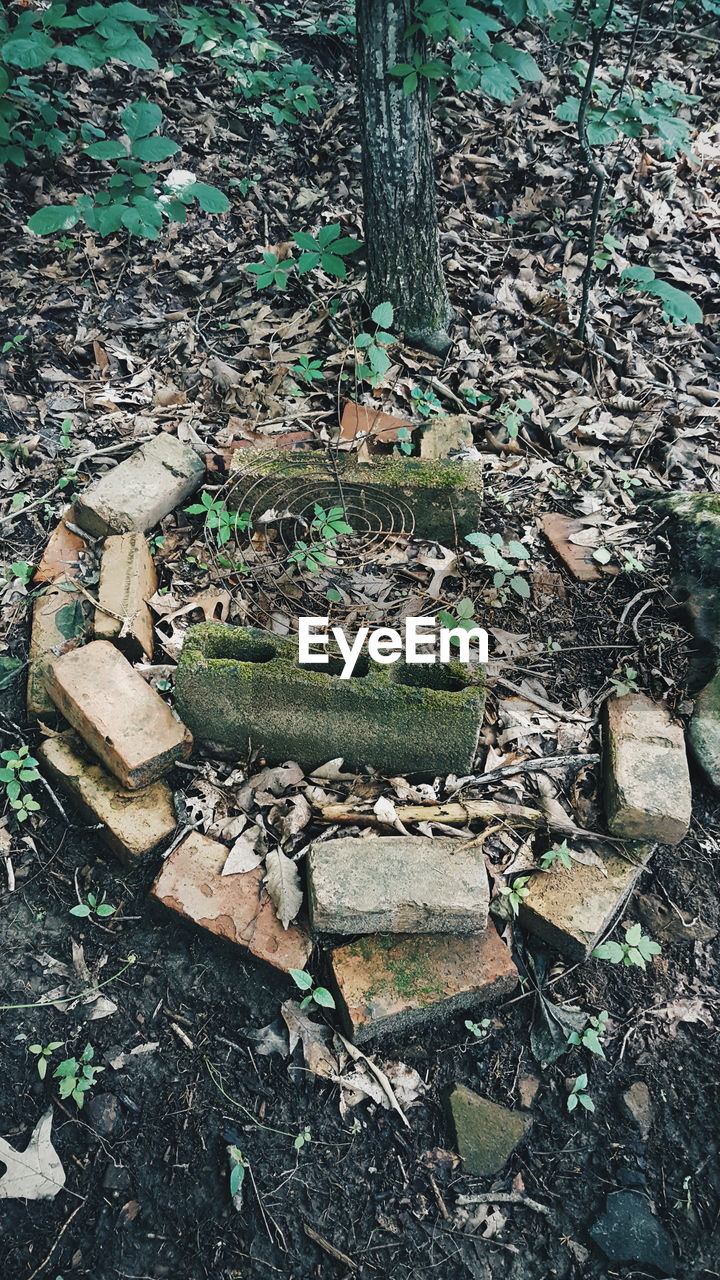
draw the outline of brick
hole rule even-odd
[[[264,452],[253,458],[250,466],[241,454],[230,477],[238,476],[228,494],[228,507],[260,513],[269,508],[311,510],[313,500],[327,508],[334,505],[344,506],[349,523],[356,528],[370,527],[436,541],[452,549],[465,535],[478,529],[482,515],[482,472],[480,464],[438,459],[430,460],[396,454],[374,455],[365,462],[348,452],[338,452],[328,459],[322,450],[295,453]]]
[[[390,445],[400,440],[400,431],[404,430],[411,434],[417,428],[411,421],[381,411],[372,407],[349,401],[345,404],[340,425],[340,440],[344,442],[364,442],[372,452],[382,445]]]
[[[313,843],[307,855],[307,878],[310,919],[313,929],[331,933],[446,933],[477,934],[487,928],[489,888],[483,853],[477,848],[466,848],[462,840],[449,838],[397,837],[346,837]]]
[[[490,922],[484,933],[469,935],[418,934],[409,936],[393,935],[366,937],[332,951],[330,958],[338,1008],[351,1035],[359,1043],[381,1035],[404,1033],[440,1019],[447,1019],[461,1013],[472,1013],[481,1003],[508,994],[517,985],[518,975],[509,950]]]
[[[56,707],[46,687],[46,678],[49,664],[71,644],[76,643],[84,634],[87,623],[84,605],[75,592],[52,588],[34,601],[28,667],[27,700],[27,714],[32,717],[56,715]],[[66,610],[58,627],[58,616],[61,610]]]
[[[490,1177],[501,1170],[524,1135],[530,1122],[529,1118],[480,1096],[462,1084],[456,1084],[449,1096],[449,1105],[455,1130],[458,1151],[462,1159],[464,1172],[479,1177]]]
[[[678,844],[687,833],[691,819],[692,799],[688,766],[682,727],[672,722],[666,708],[640,693],[630,693],[608,699],[604,706],[605,751],[604,756],[606,809],[608,828],[612,834],[633,839],[651,840],[670,845]]]
[[[617,566],[602,566],[593,559],[593,548],[576,544],[569,541],[571,536],[586,531],[587,527],[582,521],[565,516],[559,513],[548,513],[542,518],[541,525],[543,533],[574,577],[581,581],[588,582],[598,580],[602,574],[618,574]]]
[[[154,563],[148,544],[141,533],[132,532],[108,537],[103,550],[97,596],[100,607],[95,611],[95,638],[114,642],[130,660],[139,660],[145,655],[151,661],[153,652],[153,620],[147,601],[157,590],[157,576]]]
[[[710,782],[715,788],[720,789],[720,669],[713,680],[699,692],[696,699],[694,711],[688,727],[688,740],[694,755]]]
[[[436,415],[429,419],[422,431],[420,443],[420,459],[445,459],[453,452],[474,447],[471,423],[469,415],[459,415]]]
[[[34,585],[52,584],[58,581],[77,578],[79,571],[79,556],[86,551],[86,545],[83,539],[67,527],[67,519],[72,509],[68,508],[51,534],[39,565],[33,577]]]
[[[151,890],[151,899],[176,915],[217,937],[246,949],[255,957],[284,972],[292,968],[304,969],[312,947],[310,937],[297,925],[291,925],[285,930],[278,919],[272,901],[263,888],[263,871],[261,867],[249,872],[222,876],[221,872],[229,853],[227,847],[197,832],[191,832],[168,857]]]
[[[91,757],[75,732],[71,730],[43,742],[38,750],[39,759],[52,781],[71,798],[75,806],[89,823],[103,823],[98,836],[125,865],[146,854],[172,835],[177,825],[171,789],[164,781],[157,781],[140,790],[129,791]]]
[[[179,441],[175,436],[161,433],[88,487],[74,502],[74,522],[95,537],[131,531],[146,532],[193,493],[201,483],[205,472],[204,464],[192,447]]]
[[[176,760],[188,758],[192,748],[192,737],[188,729],[174,717],[169,707],[155,690],[150,687],[113,645],[106,641],[95,640],[83,647],[53,661],[49,666],[46,678],[47,688],[57,707],[103,764],[131,791],[146,786],[169,771]]]
[[[358,662],[355,678],[341,679],[331,664],[320,670],[298,664],[296,641],[261,631],[209,623],[188,630],[178,664],[175,685],[178,711],[198,739],[222,744],[244,754],[252,744],[268,761],[280,763],[291,758],[310,770],[332,758],[343,757],[350,767],[372,765],[389,774],[419,773],[441,775],[468,773],[475,757],[484,708],[483,667],[467,667],[457,662],[429,667]]]
[[[545,941],[573,961],[583,961],[619,914],[652,853],[653,845],[629,842],[621,847],[593,842],[592,850],[601,860],[602,866],[584,864],[573,860],[571,869],[555,866],[551,871],[533,875],[528,885],[529,892],[520,906],[519,921],[522,927]]]

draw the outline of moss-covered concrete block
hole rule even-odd
[[[401,661],[386,665],[359,660],[353,678],[343,679],[333,673],[340,661],[318,669],[299,664],[296,641],[256,630],[209,623],[189,629],[176,672],[176,699],[178,712],[197,738],[235,749],[242,754],[254,749],[271,763],[294,759],[307,769],[341,756],[352,769],[371,765],[388,774],[446,775],[469,772],[476,752],[484,705],[483,669],[455,662],[430,666],[408,665]]]
[[[301,516],[316,500],[325,506],[339,504],[347,510],[354,528],[360,528],[365,516],[370,527],[402,532],[451,546],[479,527],[482,509],[482,473],[479,464],[435,458],[411,458],[400,455],[374,456],[370,462],[359,462],[352,454],[336,453],[329,460],[324,453],[310,452],[295,455],[272,452],[257,458],[249,469],[244,458],[237,462],[240,473],[228,497],[229,507],[259,513],[268,508]]]
[[[653,507],[661,515],[667,517],[666,531],[671,546],[675,569],[674,587],[677,598],[685,601],[684,607],[689,615],[693,632],[700,638],[720,649],[720,494],[680,493],[654,500]]]
[[[713,786],[720,790],[720,668],[714,678],[697,696],[695,708],[688,727],[688,740],[694,755]]]

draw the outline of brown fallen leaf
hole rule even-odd
[[[44,1114],[34,1129],[27,1147],[21,1152],[16,1151],[5,1139],[0,1138],[0,1161],[6,1165],[6,1171],[0,1180],[0,1199],[21,1199],[30,1200],[53,1199],[65,1185],[66,1175],[61,1162],[52,1144],[51,1137],[53,1110],[51,1106]]]

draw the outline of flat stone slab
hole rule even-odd
[[[366,660],[356,666],[356,675],[347,680],[334,673],[337,664],[318,669],[299,664],[296,641],[261,631],[209,623],[188,630],[176,673],[175,689],[178,711],[198,739],[232,748],[243,754],[256,749],[270,762],[295,761],[310,770],[332,758],[343,757],[349,769],[371,765],[388,774],[460,775],[469,772],[475,757],[484,708],[483,667],[467,667],[457,662],[432,666],[409,666],[400,660],[388,666]]]
[[[104,765],[130,790],[146,786],[169,771],[177,760],[188,758],[192,748],[192,737],[188,729],[174,717],[170,708],[110,642],[96,640],[55,660],[48,667],[46,686],[56,706]]]
[[[483,1002],[506,995],[517,985],[518,975],[509,950],[492,924],[483,933],[470,935],[446,935],[434,934],[369,936],[332,951],[330,958],[338,1008],[351,1035],[359,1043],[387,1034],[401,1034],[437,1020],[472,1012]]]
[[[649,1267],[665,1276],[677,1275],[677,1267],[672,1239],[655,1216],[647,1196],[641,1192],[632,1190],[619,1190],[608,1195],[604,1211],[589,1228],[589,1234],[611,1263],[635,1264],[643,1269]]]
[[[652,852],[653,845],[629,842],[621,847],[593,842],[592,850],[601,859],[604,869],[573,860],[571,869],[555,866],[551,871],[534,874],[528,884],[528,893],[519,908],[519,923],[523,928],[541,938],[570,959],[580,961],[588,956],[605,931],[614,921],[632,890]],[[627,854],[627,858],[620,856],[620,847]]]
[[[49,591],[37,597],[33,606],[32,622],[29,655],[26,705],[28,716],[33,718],[56,715],[56,708],[47,688],[46,679],[50,665],[73,641],[77,641],[84,635],[88,622],[83,602],[75,592],[50,587]]]
[[[688,726],[688,741],[694,755],[710,782],[715,788],[720,789],[720,668],[712,681],[697,695],[694,711]]]
[[[688,832],[692,811],[692,794],[682,726],[673,723],[666,708],[640,693],[629,693],[621,697],[608,699],[604,705],[606,804],[608,828],[612,834],[632,839],[651,840],[670,845],[678,844]]]
[[[171,837],[177,825],[171,788],[163,781],[159,780],[140,790],[128,791],[89,754],[77,734],[71,730],[44,741],[38,749],[38,758],[54,784],[67,794],[85,819],[91,823],[102,823],[98,836],[122,862],[128,865]]]
[[[114,642],[130,660],[139,660],[144,656],[152,660],[153,648],[153,620],[147,601],[157,591],[157,575],[150,549],[143,535],[137,531],[108,537],[103,548],[97,597],[98,607],[95,612],[95,638]]]
[[[463,1162],[464,1172],[480,1177],[490,1177],[504,1167],[515,1148],[523,1137],[530,1123],[528,1117],[497,1104],[475,1093],[464,1085],[456,1084],[450,1094],[448,1100],[455,1131],[458,1150]]]
[[[142,446],[127,459],[107,472],[76,498],[74,506],[74,523],[96,537],[136,530],[145,533],[185,500],[198,488],[205,474],[205,465],[193,448],[169,434],[161,432],[157,437]]]
[[[312,928],[323,933],[445,933],[478,934],[486,928],[488,918],[489,888],[484,858],[479,848],[464,848],[464,841],[450,838],[394,837],[346,837],[313,843],[307,855],[308,901]]]
[[[222,876],[221,872],[229,853],[228,847],[197,832],[191,832],[170,854],[152,887],[150,898],[177,916],[219,938],[243,948],[259,959],[284,972],[291,968],[304,969],[312,947],[310,937],[295,924],[283,929],[272,902],[263,887],[263,869],[259,867],[249,872]]]

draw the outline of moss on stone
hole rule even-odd
[[[681,493],[657,501],[654,505],[656,510],[669,518],[669,535],[674,557],[678,570],[684,575],[692,575],[702,583],[720,587],[720,495],[710,494]]]

